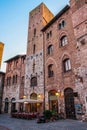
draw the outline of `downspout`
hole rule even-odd
[[[44,88],[43,87],[44,90],[44,94],[43,105],[43,109],[45,112],[45,43],[44,38],[45,40],[44,33],[45,32],[41,32],[43,33],[43,73],[44,77],[43,75],[44,80],[44,84],[43,82]]]

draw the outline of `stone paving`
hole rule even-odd
[[[1,128],[3,125],[4,127],[0,129],[1,130],[6,130],[5,127],[6,127],[11,130],[87,130],[87,123],[81,121],[75,120],[67,120],[69,119],[65,120],[60,120],[52,122],[47,123],[43,123],[39,124],[38,125],[37,120],[25,120],[21,119],[11,118],[10,115],[4,114],[0,114],[0,124]]]
[[[11,130],[3,126],[0,126],[0,130]]]

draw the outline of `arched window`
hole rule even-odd
[[[65,27],[66,24],[64,20],[62,22],[62,28]]]
[[[53,45],[49,45],[47,49],[47,52],[50,56],[53,52]]]
[[[5,98],[5,103],[4,112],[7,113],[8,113],[9,106],[9,102],[8,98]]]
[[[37,77],[32,77],[31,80],[31,87],[37,86]]]
[[[15,84],[15,76],[13,76],[13,84]]]
[[[60,46],[66,46],[64,45],[68,44],[67,36],[65,35],[61,37],[60,42]]]
[[[50,64],[48,67],[48,76],[49,78],[54,76],[53,68],[53,64]]]
[[[59,23],[58,28],[59,26],[59,30],[65,27],[66,24],[64,20],[63,20]]]
[[[16,103],[14,102],[15,100],[15,98],[12,98],[11,101],[11,112],[15,112],[16,108]]]
[[[7,77],[7,87],[9,85],[10,87],[11,83],[11,77]]]
[[[63,60],[63,68],[64,72],[68,72],[67,71],[71,70],[71,63],[69,58],[67,58]]]
[[[16,74],[15,79],[16,84],[17,83],[18,77]]]
[[[30,112],[37,112],[37,103],[31,103],[30,106]],[[30,99],[33,100],[37,100],[37,94],[36,93],[32,93],[30,96]]]
[[[37,94],[36,93],[32,93],[30,96],[30,100],[31,99],[37,100]]]

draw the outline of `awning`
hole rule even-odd
[[[28,99],[20,99],[18,100],[12,101],[12,103],[26,103],[24,102],[29,103],[42,103],[43,101],[44,100],[40,100]]]

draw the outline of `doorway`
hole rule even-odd
[[[8,113],[9,102],[7,97],[6,99],[5,97],[5,105],[4,112],[7,113]]]
[[[56,90],[53,90],[49,91],[48,95],[49,95],[48,99],[49,97],[49,109],[53,111],[58,113],[58,97],[56,95],[57,91]]]
[[[15,101],[15,98],[12,98],[11,101],[11,112],[15,112],[16,108],[16,103],[12,102]]]
[[[75,119],[76,118],[75,109],[74,100],[74,96],[73,89],[69,88],[65,89],[64,91],[65,105],[66,118],[71,119]]]

